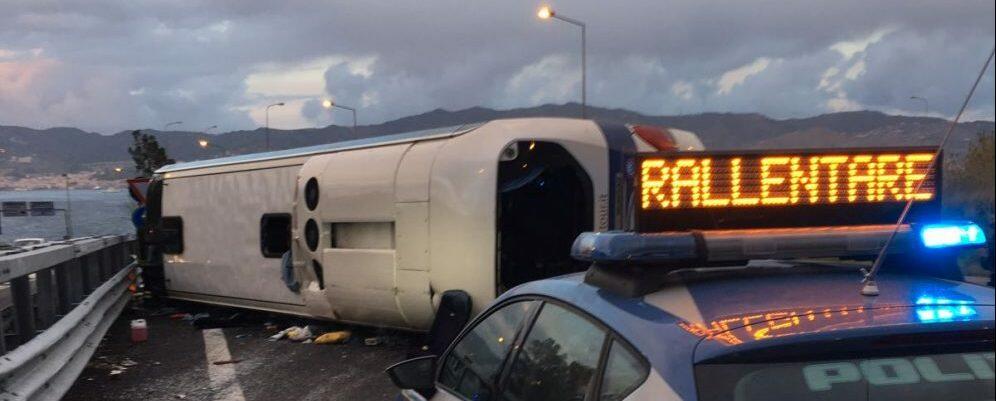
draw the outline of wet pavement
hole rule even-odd
[[[227,328],[196,329],[191,322],[173,318],[171,309],[128,307],[109,330],[89,364],[63,399],[67,401],[138,400],[148,401],[169,400],[302,400],[391,400],[397,392],[383,371],[388,365],[403,360],[418,338],[410,333],[340,326],[334,324],[243,312]],[[346,344],[316,344],[268,340],[277,331],[265,328],[264,321],[275,322],[278,328],[310,323],[321,330],[353,329],[352,339]],[[171,304],[179,312],[194,313],[208,311],[212,317],[229,316],[240,311],[235,309],[213,308],[192,304]],[[130,338],[130,323],[131,319],[147,319],[149,336],[148,342],[133,344]],[[364,339],[375,336],[383,340],[382,344],[374,346],[364,345]]]

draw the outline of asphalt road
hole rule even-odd
[[[188,321],[171,319],[169,309],[129,307],[109,330],[94,357],[64,398],[65,401],[140,400],[146,401],[169,400],[237,401],[246,400],[390,400],[398,393],[382,370],[389,365],[405,358],[408,351],[418,340],[413,334],[339,326],[243,312],[232,324],[239,327],[199,330]],[[296,323],[324,325],[324,329],[351,329],[354,334],[347,344],[325,345],[268,340],[275,330],[265,328],[264,321],[275,321],[280,329]],[[133,344],[130,339],[130,320],[146,318],[149,328],[148,342]],[[173,305],[181,312],[203,312],[207,307],[189,304]],[[214,308],[209,311],[212,317],[230,316],[239,310]],[[384,343],[374,346],[364,345],[364,338],[379,337]]]

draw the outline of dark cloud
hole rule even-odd
[[[85,1],[7,0],[0,15],[0,124],[20,124],[39,127],[69,125],[108,132],[137,127],[156,127],[168,121],[183,120],[188,130],[216,124],[224,129],[247,128],[260,123],[262,105],[287,100],[288,106],[272,112],[286,124],[311,125],[348,120],[320,108],[319,98],[328,97],[360,109],[360,123],[371,123],[438,108],[460,108],[473,106],[516,107],[578,99],[578,29],[564,23],[535,19],[536,2],[394,1],[335,2],[292,0],[282,2],[229,0],[208,2],[99,0]],[[759,112],[778,117],[802,116],[855,107],[918,114],[921,105],[908,100],[912,94],[929,98],[932,111],[952,115],[994,40],[994,4],[975,1],[796,2],[790,1],[653,1],[606,2],[586,0],[551,4],[560,12],[588,23],[590,103],[657,114],[727,111]],[[972,116],[993,119],[993,73],[991,68],[972,107]],[[274,70],[299,71],[261,91],[246,83],[256,74]],[[303,71],[318,60],[324,63],[315,74]],[[296,89],[275,90],[282,85]]]

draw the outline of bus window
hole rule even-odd
[[[570,258],[570,248],[579,233],[593,228],[593,193],[591,180],[580,164],[561,146],[555,143],[522,141],[511,145],[503,153],[499,164],[497,186],[497,256],[498,294],[522,283],[572,272],[583,271],[586,266]]]
[[[163,216],[161,220],[162,227],[160,231],[160,243],[163,254],[182,254],[184,250],[183,231],[183,221],[181,217],[177,216]]]
[[[291,235],[291,215],[287,213],[269,213],[262,215],[260,223],[260,236],[261,250],[264,257],[269,258],[280,258],[290,249]]]

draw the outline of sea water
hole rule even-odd
[[[131,214],[137,206],[125,190],[111,192],[96,190],[70,189],[69,193],[73,233],[74,237],[114,234],[127,234],[136,232],[131,220]],[[12,243],[15,239],[26,238],[44,238],[50,240],[61,239],[67,233],[63,212],[57,210],[54,216],[0,217],[0,243]],[[55,208],[66,208],[66,190],[36,190],[34,191],[0,191],[0,202],[15,201],[53,201]]]

